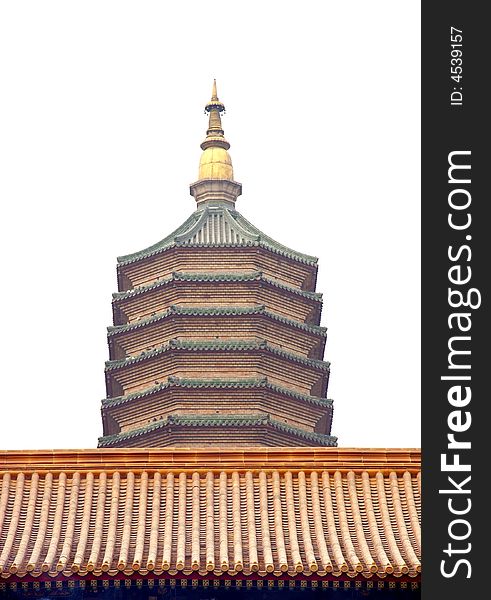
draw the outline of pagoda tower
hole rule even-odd
[[[235,205],[243,186],[234,180],[232,163],[220,116],[226,107],[219,101],[214,81],[211,100],[205,106],[209,122],[200,162],[198,180],[189,187],[197,209],[178,229],[156,244],[142,251],[118,258],[118,292],[113,295],[113,326],[108,328],[109,359],[105,368],[107,396],[102,402],[103,437],[99,438],[99,447],[232,446],[336,446],[336,438],[331,436],[332,402],[327,396],[330,364],[323,359],[327,331],[320,325],[322,295],[316,292],[317,259],[285,247],[260,231],[236,211]]]

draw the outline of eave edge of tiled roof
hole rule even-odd
[[[167,381],[138,392],[114,398],[106,398],[102,400],[102,406],[103,408],[121,405],[134,400],[155,394],[162,390],[172,387],[178,388],[181,387],[193,389],[205,388],[239,388],[246,389],[263,388],[301,400],[320,406],[329,407],[333,406],[333,400],[299,393],[289,389],[269,383],[266,378],[235,379],[197,379],[169,377]]]
[[[107,436],[103,436],[99,438],[99,445],[110,447],[114,443],[136,437],[167,426],[213,427],[219,426],[242,427],[264,425],[269,425],[274,428],[300,438],[315,442],[324,442],[323,446],[335,446],[337,441],[337,437],[329,435],[306,431],[299,428],[293,427],[273,419],[268,415],[259,415],[170,415],[164,419],[159,420],[148,424],[140,428],[130,431]]]
[[[206,316],[235,316],[256,314],[260,314],[277,321],[311,333],[326,337],[327,331],[326,327],[305,323],[288,318],[270,311],[263,305],[258,305],[251,307],[244,306],[216,307],[187,307],[176,305],[172,305],[168,310],[142,319],[138,321],[122,325],[112,326],[107,327],[108,336],[114,336],[120,333],[135,330],[173,315]]]
[[[225,341],[206,341],[178,340],[172,339],[167,343],[158,348],[143,352],[136,356],[123,359],[105,361],[105,371],[108,372],[154,357],[174,349],[178,350],[205,351],[217,351],[266,350],[278,356],[328,372],[330,368],[330,362],[321,360],[304,357],[300,355],[284,351],[270,344],[266,340],[256,341],[233,340]]]
[[[259,280],[278,288],[291,293],[320,302],[322,302],[323,293],[306,291],[279,282],[266,276],[262,272],[256,271],[249,273],[204,273],[174,272],[169,276],[158,280],[149,284],[144,285],[121,292],[116,292],[112,294],[113,302],[115,302],[139,295],[160,287],[167,285],[174,281],[188,281],[200,283],[213,282],[233,282],[252,281]]]

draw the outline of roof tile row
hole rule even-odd
[[[202,470],[153,467],[145,459],[136,469],[134,459],[139,454],[169,456],[171,451],[81,451],[76,455],[82,458],[98,454],[101,464],[74,470],[54,468],[48,470],[26,467],[20,472],[15,467],[16,456],[0,457],[0,468],[7,467],[2,479],[0,502],[0,575],[80,574],[168,572],[231,573],[307,576],[313,573],[372,577],[389,575],[417,577],[420,571],[420,482],[418,456],[414,451],[406,450],[406,458],[414,457],[407,470],[402,451],[371,451],[282,448],[267,451],[274,458],[261,468],[250,468],[251,459],[262,451],[214,451],[216,469],[203,470],[206,451],[193,452]],[[366,471],[360,463],[372,454],[387,466],[384,470]],[[242,467],[220,470],[218,458],[240,461],[240,454],[245,461]],[[324,462],[326,468],[303,468],[293,455],[306,457],[310,466]],[[352,464],[349,470],[341,469],[343,454]],[[65,463],[74,462],[75,453],[65,452]],[[275,468],[281,455],[287,470]],[[34,459],[45,460],[47,455],[33,453]],[[189,449],[182,453],[191,466]]]

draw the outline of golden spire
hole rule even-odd
[[[217,93],[216,80],[213,81],[212,94],[211,100],[205,105],[205,114],[209,114],[209,123],[206,138],[201,144],[203,152],[200,162],[199,175],[199,180],[206,179],[224,179],[233,180],[233,171],[231,159],[227,151],[230,147],[230,145],[224,136],[221,120],[221,113],[225,111],[225,107],[223,103],[219,101]]]
[[[209,122],[205,140],[199,145],[203,151],[200,159],[198,180],[191,186],[190,191],[197,201],[198,206],[209,205],[207,204],[233,206],[237,197],[241,194],[241,184],[234,181],[232,161],[228,151],[230,145],[225,138],[221,120],[221,113],[225,113],[225,105],[219,101],[216,84],[216,79],[213,83],[211,100],[205,105],[205,114],[209,114]]]
[[[221,113],[226,111],[224,104],[219,101],[217,93],[216,79],[214,79],[212,90],[212,95],[211,100],[205,105],[205,114],[209,114],[209,125],[205,141],[200,145],[203,150],[212,146],[221,147],[227,150],[230,148],[230,144],[225,140],[224,133],[221,122]]]

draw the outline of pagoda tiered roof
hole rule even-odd
[[[198,181],[189,186],[197,204],[196,211],[175,231],[153,246],[118,259],[118,291],[112,295],[113,326],[108,329],[109,360],[105,369],[107,397],[102,403],[103,435],[99,440],[99,446],[164,446],[190,444],[194,446],[215,444],[234,445],[336,445],[336,438],[331,436],[332,402],[326,398],[331,365],[323,360],[327,331],[320,325],[323,295],[316,291],[317,259],[282,245],[260,231],[235,209],[235,202],[242,190],[241,184],[234,181],[232,164],[221,123],[222,104],[216,99],[208,105],[210,124],[202,149]]]

